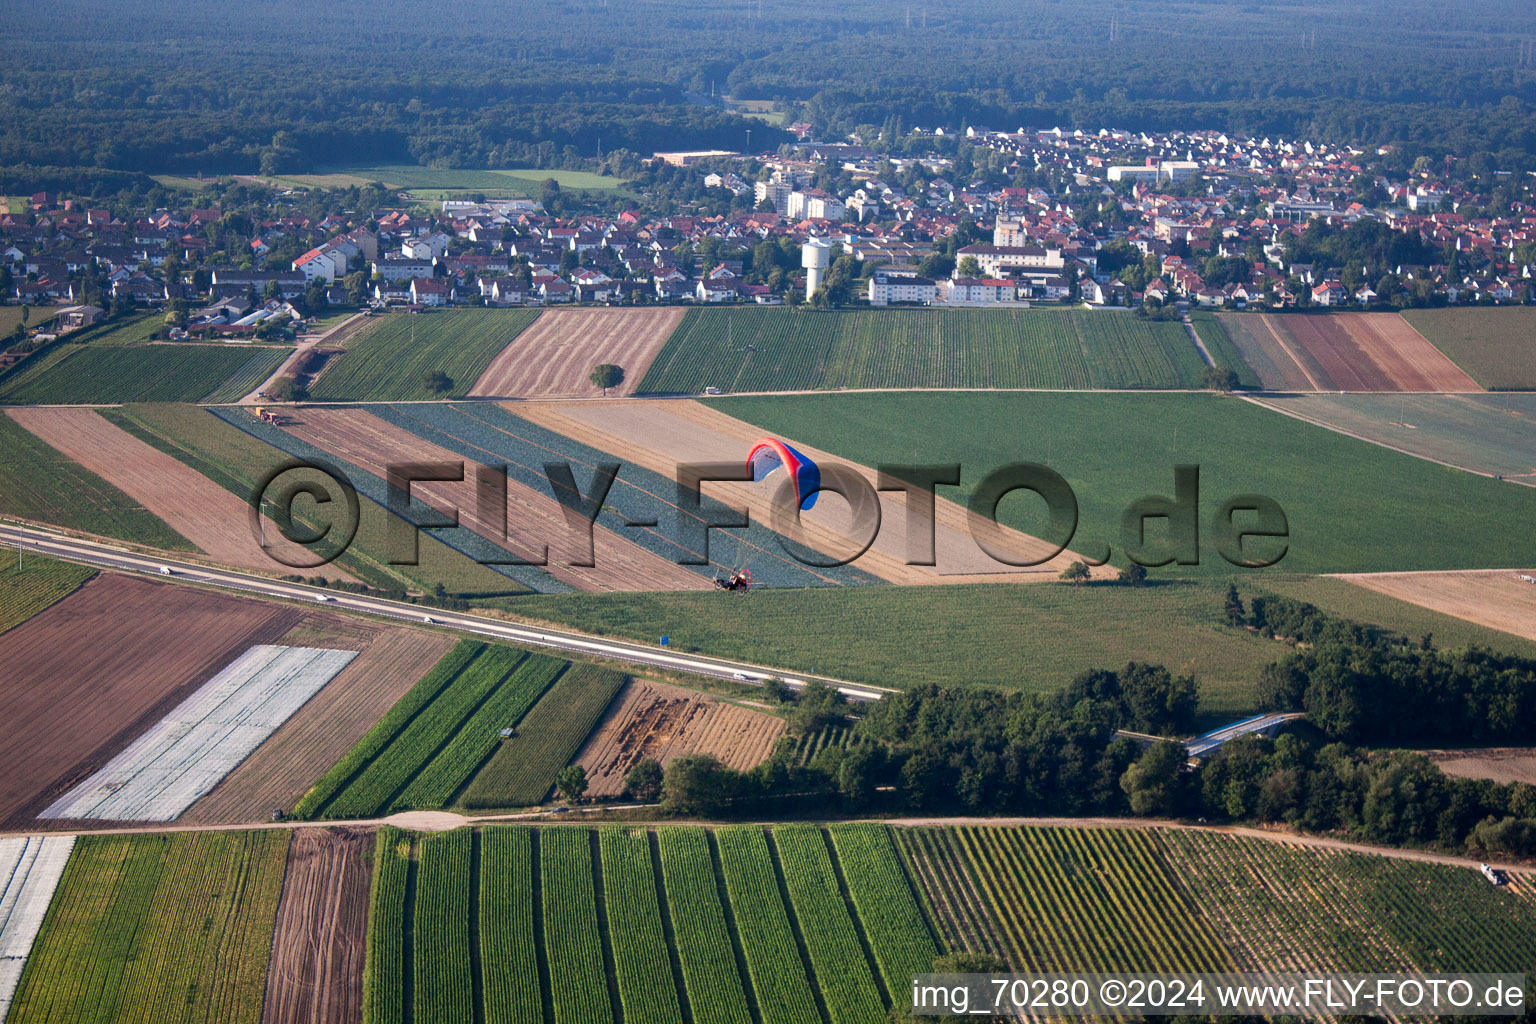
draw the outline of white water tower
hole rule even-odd
[[[831,246],[825,242],[817,239],[811,239],[802,246],[802,266],[806,273],[805,295],[808,300],[820,285],[823,273],[830,265],[831,257]]]

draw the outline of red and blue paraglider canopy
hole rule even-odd
[[[756,441],[746,461],[754,482],[761,482],[781,466],[794,482],[796,499],[800,510],[809,509],[815,504],[821,484],[821,476],[818,466],[807,457],[780,440],[770,437],[765,437]]]

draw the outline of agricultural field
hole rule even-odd
[[[112,404],[130,402],[168,402],[233,401],[272,374],[292,349],[228,344],[114,344],[105,340],[82,345],[67,343],[58,346],[63,355],[34,367],[27,365],[0,383],[0,401],[18,404]]]
[[[501,742],[468,784],[457,801],[463,808],[528,807],[542,802],[551,791],[558,771],[569,763],[626,680],[623,674],[593,665],[575,663],[517,725],[516,734]]]
[[[14,561],[7,559],[0,566],[0,634],[24,622],[67,597],[96,575],[97,570],[73,563],[32,555]]]
[[[803,766],[811,763],[822,751],[830,748],[847,749],[855,745],[852,725],[828,726],[803,734],[795,741],[794,756],[797,763]]]
[[[1245,389],[1260,389],[1263,385],[1258,375],[1245,359],[1226,331],[1222,321],[1213,313],[1202,310],[1190,310],[1189,317],[1198,337],[1217,365],[1234,371],[1237,375],[1239,386]]]
[[[447,805],[502,743],[501,730],[517,726],[566,666],[565,662],[511,648],[464,641],[433,668],[343,759],[302,798],[294,811],[295,817],[365,818],[404,808],[439,808]]]
[[[624,1022],[638,1024],[663,1024],[682,1019],[676,982],[673,976],[648,831],[608,828],[598,832],[605,915]]]
[[[359,650],[359,655],[223,780],[178,819],[189,824],[225,824],[268,820],[273,810],[289,808],[364,736],[452,648],[454,641],[444,633],[407,627],[380,628],[357,619],[311,617],[283,638],[285,643]]]
[[[60,797],[40,814],[41,818],[158,821],[172,821],[213,787],[352,660],[356,652],[258,644],[245,650],[96,772]]]
[[[278,642],[303,616],[295,609],[134,577],[103,573],[54,606],[0,636],[0,762],[8,766],[0,788],[0,823],[25,824],[73,784],[98,770],[240,653],[252,645]],[[70,729],[57,729],[59,721],[70,722]]]
[[[1025,564],[1008,566],[987,556],[973,539],[967,510],[944,497],[910,529],[932,539],[933,565],[910,565],[906,496],[890,490],[880,496],[880,528],[872,543],[846,500],[832,497],[798,516],[798,532],[793,524],[782,526],[784,537],[757,537],[735,529],[716,533],[711,551],[718,560],[723,549],[732,568],[750,568],[755,584],[785,579],[785,567],[815,579],[834,580],[833,570],[812,568],[852,558],[841,570],[867,574],[868,579],[907,585],[1053,579],[1078,555],[1030,536],[1005,530],[991,541]],[[639,483],[652,473],[671,479],[683,464],[742,461],[764,432],[751,424],[691,400],[635,400],[623,402],[521,402],[506,407],[520,417],[571,441],[608,453],[625,467],[620,480]],[[714,481],[708,485],[708,494],[732,508],[745,509],[754,523],[780,524],[775,495],[781,476],[768,483]],[[835,461],[831,455],[795,439],[799,452],[823,465]],[[845,466],[863,477],[873,489],[879,477],[869,465]]]
[[[617,797],[623,792],[625,774],[643,759],[651,758],[665,764],[678,757],[695,753],[711,754],[734,770],[748,771],[767,758],[786,727],[783,719],[676,686],[643,680],[630,680],[615,700],[574,759],[587,770],[587,797]]]
[[[1244,358],[1257,371],[1265,389],[1282,391],[1429,392],[1480,392],[1475,381],[1396,313],[1290,314],[1253,314],[1222,314],[1217,317]]]
[[[662,469],[630,457],[629,449],[603,450],[491,403],[417,404],[366,407],[374,416],[465,458],[485,464],[505,464],[511,482],[547,494],[551,486],[543,466],[551,460],[568,460],[580,486],[588,487],[595,465],[618,462],[622,465],[595,523],[668,562],[670,573],[688,573],[674,578],[673,587],[707,585],[711,576],[727,573],[743,560],[750,560],[755,582],[774,587],[863,585],[875,579],[857,567],[818,568],[804,564],[782,549],[783,540],[759,521],[729,537],[717,535],[708,551],[709,565],[679,565],[684,558],[700,559],[707,553],[683,546],[677,526],[681,512],[676,503],[675,462]],[[722,513],[726,506],[712,488],[701,504],[712,514]],[[653,403],[599,402],[598,407],[618,409],[631,405],[648,406]],[[534,403],[517,403],[511,407],[520,412]],[[542,408],[586,403],[550,403]],[[745,447],[732,457],[744,458]],[[633,525],[654,522],[652,527]]]
[[[1403,316],[1417,330],[1487,390],[1536,390],[1536,350],[1530,342],[1536,335],[1536,310],[1529,307],[1419,309],[1406,311]]]
[[[1429,750],[1424,752],[1444,774],[1460,778],[1486,779],[1502,785],[1518,782],[1536,786],[1536,748],[1522,747],[1518,748],[1482,748],[1462,750]]]
[[[127,836],[88,836],[78,840],[33,948],[7,1019],[11,1024],[68,1021],[74,1024],[152,1019],[158,1024],[218,1021],[222,1024],[258,1024],[262,1017],[263,997],[289,842],[287,833],[276,830]]]
[[[1494,572],[1361,574],[1342,577],[1351,583],[1422,607],[1536,642],[1536,585],[1521,576],[1536,578],[1536,568],[1520,571],[1507,570]]]
[[[1338,432],[1360,437],[1419,457],[1536,486],[1536,395],[1508,393],[1504,394],[1454,395],[1297,395],[1256,397],[1251,400]]]
[[[75,843],[74,836],[50,837],[31,836],[0,839],[0,906],[6,909],[0,921],[0,1019],[4,1021],[31,950]]]
[[[1256,673],[1282,651],[1248,631],[1227,626],[1221,614],[1225,583],[1168,582],[1142,588],[1056,583],[1026,586],[974,584],[949,587],[890,587],[835,591],[820,589],[758,591],[741,601],[720,594],[580,595],[524,598],[518,613],[530,619],[643,642],[668,634],[670,647],[900,689],[923,684],[992,686],[1038,693],[1053,693],[1087,668],[1117,668],[1134,659],[1166,664],[1173,672],[1194,674],[1201,687],[1201,714],[1229,718],[1253,708]]]
[[[749,1024],[751,1020],[738,940],[732,940],[734,914],[730,917],[718,883],[710,834],[699,828],[677,827],[660,829],[657,834],[657,857],[685,995],[698,1024]]]
[[[1531,535],[1508,529],[1508,523],[1536,521],[1536,491],[1434,464],[1287,417],[1238,399],[1217,395],[889,394],[720,399],[707,403],[763,429],[866,465],[959,462],[964,468],[962,498],[992,469],[1021,460],[1040,461],[1069,479],[1080,515],[1073,545],[1108,542],[1115,550],[1115,564],[1122,564],[1121,513],[1142,496],[1170,493],[1175,464],[1199,464],[1202,528],[1225,497],[1246,493],[1261,493],[1279,504],[1287,516],[1289,539],[1277,568],[1286,572],[1349,572],[1499,568],[1536,563]],[[1150,569],[1152,577],[1234,572],[1214,549],[1206,529],[1200,565]],[[1002,523],[1038,535],[1044,518],[1038,502],[1000,506]],[[1280,549],[1261,537],[1244,543],[1245,555],[1273,559]]]
[[[440,371],[450,377],[449,395],[466,394],[494,358],[539,317],[537,310],[456,309],[425,314],[396,314],[377,317],[366,329],[348,338],[345,354],[334,358],[310,389],[315,400],[368,401],[407,401],[445,397],[429,388],[428,377]]]
[[[1195,830],[1159,830],[1149,841],[1162,849],[1162,863],[1177,874],[1205,917],[1216,928],[1242,971],[1329,970],[1348,972],[1529,972],[1536,940],[1536,895],[1529,875],[1517,875],[1512,884],[1495,889],[1474,869],[1352,852],[1309,849],[1276,842]]]
[[[315,187],[332,188],[380,182],[391,188],[409,190],[419,198],[440,198],[449,193],[472,192],[494,197],[537,197],[544,181],[553,178],[564,189],[607,191],[622,187],[624,182],[619,179],[584,171],[529,169],[441,169],[422,166],[397,164],[356,168],[344,168],[308,174],[268,176],[267,180],[280,184],[305,188]]]
[[[507,480],[507,508],[501,520],[481,513],[475,469],[467,465],[462,481],[419,482],[411,488],[416,501],[445,513],[457,512],[459,528],[440,532],[440,538],[457,546],[484,548],[501,562],[546,560],[543,567],[517,567],[517,576],[539,590],[549,590],[550,577],[564,588],[595,591],[701,589],[710,585],[706,578],[632,541],[633,529],[620,532],[605,525],[593,528],[591,559],[587,558],[586,537],[574,537],[567,521],[568,509],[557,500],[541,463],[522,468],[519,478]],[[287,434],[383,481],[390,467],[405,462],[456,462],[462,459],[460,452],[441,447],[363,408],[305,409],[291,412],[283,429]],[[480,451],[472,453],[485,463],[497,462]]]
[[[322,1021],[360,1021],[370,887],[375,837],[371,832],[316,829],[296,829],[292,834],[277,915],[262,1017],[263,1024],[311,1024]]]
[[[1536,905],[1527,875],[1501,890],[1492,887],[1472,868],[1309,847],[1200,829],[969,826],[947,829],[925,827],[895,830],[899,847],[948,945],[999,956],[1020,972],[1129,971],[1192,972],[1376,971],[1526,971],[1536,935]]]
[[[271,542],[276,558],[267,555],[251,527],[248,504],[184,464],[113,424],[90,408],[19,408],[11,410],[10,417],[45,443],[116,486],[218,563],[282,575],[291,573],[293,564],[303,564],[309,550],[289,543],[274,529]]]
[[[1143,320],[1126,313],[1072,310],[899,310],[827,311],[777,308],[735,310],[690,309],[635,390],[653,394],[698,394],[713,386],[729,393],[864,388],[1010,388],[1082,389],[1105,388],[1199,388],[1204,365],[1181,324]]]
[[[1299,576],[1282,575],[1265,577],[1255,581],[1254,592],[1265,591],[1311,603],[1332,614],[1387,629],[1409,638],[1418,638],[1430,633],[1436,646],[1446,649],[1478,646],[1504,654],[1536,659],[1536,642],[1516,635],[1434,610],[1336,576]],[[1247,586],[1239,586],[1245,597],[1250,596]]]
[[[6,414],[0,412],[0,514],[35,521],[166,550],[195,551],[193,545],[123,492],[41,441]]]
[[[494,358],[468,393],[475,397],[535,398],[562,397],[593,397],[603,394],[589,379],[595,365],[606,363],[620,366],[625,372],[625,380],[608,394],[618,396],[632,393],[660,349],[685,316],[681,307],[547,310]]]
[[[216,483],[245,504],[266,475],[288,461],[286,453],[204,409],[190,405],[142,404],[101,411],[101,415],[127,432]],[[440,581],[450,594],[494,603],[509,594],[523,592],[523,586],[449,547],[428,530],[420,535],[417,566],[389,565],[388,524],[392,516],[379,502],[364,499],[360,504],[360,520],[353,544],[329,567],[318,571],[336,575],[337,568],[374,587],[430,593]],[[254,425],[255,421],[243,413],[228,412]],[[312,526],[321,525],[305,519],[300,506],[300,521]],[[283,432],[268,428],[274,436],[284,437]]]

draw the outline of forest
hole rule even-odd
[[[1502,166],[1527,165],[1536,149],[1536,69],[1529,58],[1536,8],[1506,0],[1471,0],[1448,19],[1443,5],[1405,0],[1388,16],[1367,0],[1256,5],[1217,0],[1168,4],[1139,0],[1037,0],[1001,6],[968,0],[933,6],[857,0],[826,6],[799,0],[654,0],[492,4],[484,0],[454,0],[423,11],[400,1],[213,5],[187,0],[60,0],[48,5],[8,5],[3,15],[9,58],[0,79],[0,164],[158,173],[285,173],[393,162],[449,167],[601,167],[614,153],[713,147],[770,149],[790,140],[783,128],[730,111],[720,98],[773,100],[825,139],[894,119],[905,127],[1119,126],[1134,129],[1206,128],[1373,144],[1394,142],[1423,155],[1494,153]]]

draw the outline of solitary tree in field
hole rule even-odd
[[[443,371],[439,370],[428,374],[425,379],[426,387],[437,396],[445,395],[452,391],[454,384],[453,379]]]
[[[566,766],[556,776],[556,788],[567,801],[573,803],[579,800],[584,794],[588,786],[585,768],[579,764]]]
[[[596,365],[589,378],[591,383],[603,389],[604,397],[608,388],[614,388],[620,385],[625,379],[625,372],[620,366],[605,363]]]
[[[1146,569],[1138,563],[1133,562],[1128,566],[1121,570],[1118,577],[1119,582],[1130,586],[1139,587],[1145,584],[1148,575]]]
[[[1238,375],[1232,369],[1224,367],[1208,366],[1204,371],[1204,384],[1212,390],[1227,391],[1235,390],[1239,385]]]
[[[1090,572],[1088,566],[1080,560],[1071,562],[1059,575],[1060,579],[1079,585],[1090,578]]]

